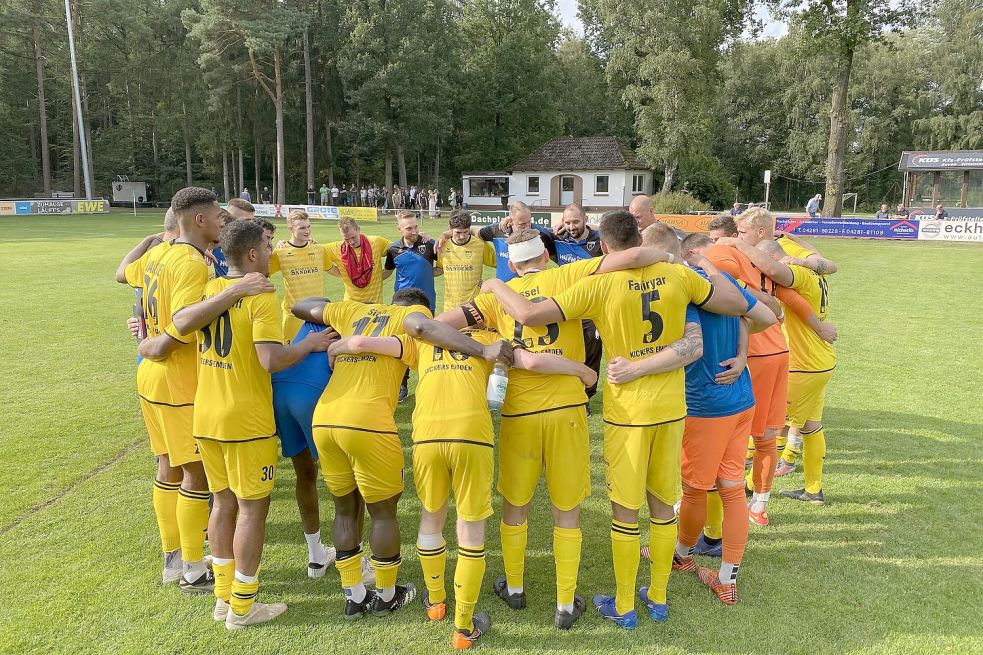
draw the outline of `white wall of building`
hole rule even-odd
[[[522,171],[509,175],[509,202],[522,201],[533,207],[559,206],[565,204],[562,198],[556,199],[551,198],[551,191],[554,178],[566,176],[578,176],[582,181],[582,195],[581,202],[584,206],[609,208],[626,207],[634,196],[652,193],[653,175],[651,171],[598,170],[573,172],[551,171]],[[500,197],[471,197],[469,180],[464,178],[465,202],[472,206],[500,206]],[[607,176],[607,191],[598,191],[598,178]],[[530,182],[530,178],[538,178],[538,193]]]

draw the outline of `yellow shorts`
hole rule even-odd
[[[667,505],[674,505],[681,498],[681,446],[685,423],[684,419],[654,426],[638,427],[618,426],[604,423],[604,443],[605,473],[611,501],[630,509],[637,510],[647,504],[646,491]]]
[[[175,467],[202,459],[196,442],[193,436],[193,404],[174,406],[151,402],[140,397],[141,408],[150,439],[152,451],[155,456],[167,455],[171,466]]]
[[[513,506],[523,506],[531,501],[541,474],[545,468],[546,482],[552,505],[562,511],[569,511],[580,505],[590,493],[590,464],[588,428],[585,406],[577,406],[521,416],[502,418],[498,454],[499,459],[498,492]]]
[[[303,325],[303,321],[293,315],[288,309],[284,307],[283,310],[282,330],[285,344],[291,343]]]
[[[801,428],[809,421],[821,421],[824,409],[826,390],[828,384],[833,374],[831,370],[822,372],[790,372],[788,383],[788,403],[786,424],[791,427]]]
[[[402,448],[398,435],[346,428],[314,427],[313,434],[323,477],[330,493],[337,497],[348,495],[357,488],[366,503],[380,502],[401,493],[404,489],[403,476],[404,465]]]
[[[475,442],[426,442],[414,444],[412,457],[414,481],[418,497],[426,511],[435,513],[447,502],[451,488],[454,495],[458,519],[470,522],[482,521],[492,515],[491,493],[494,468],[494,445]]]
[[[274,487],[277,461],[279,456],[279,440],[275,437],[266,437],[254,441],[228,442],[206,439],[199,440],[201,454],[210,492],[216,493],[229,488],[239,499],[252,500],[264,498],[270,495]]]

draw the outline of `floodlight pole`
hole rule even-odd
[[[92,183],[89,172],[89,155],[83,119],[78,74],[77,63],[70,3],[70,0],[65,0],[66,19],[70,53],[72,78],[75,102],[75,110],[78,128],[81,164],[83,171],[86,199],[93,199]]]

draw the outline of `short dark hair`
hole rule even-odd
[[[602,241],[615,250],[622,250],[640,245],[641,239],[637,223],[633,215],[625,210],[613,210],[602,215],[600,222],[600,233]]]
[[[227,203],[229,207],[234,207],[251,213],[255,213],[255,207],[249,202],[243,199],[236,197],[238,198],[233,198]]]
[[[258,221],[240,220],[234,220],[222,228],[220,235],[220,246],[228,261],[234,265],[239,265],[250,250],[263,247],[264,233],[264,228]]]
[[[691,233],[682,240],[681,247],[684,254],[691,250],[711,246],[713,243],[709,235],[702,233]]]
[[[275,232],[276,227],[273,223],[266,219],[261,217],[255,217],[250,221],[258,225],[265,230],[269,230],[271,234]]]
[[[211,190],[200,187],[185,187],[176,192],[171,200],[171,208],[177,213],[182,213],[192,210],[196,210],[217,201],[217,196]]]
[[[223,227],[227,224],[236,220],[236,218],[224,208],[220,208],[219,213],[219,217],[222,223]]]
[[[392,304],[402,306],[420,305],[424,307],[430,307],[430,301],[426,294],[421,289],[414,287],[399,289],[394,294]]]
[[[720,214],[711,220],[707,227],[708,231],[717,230],[723,230],[727,236],[734,236],[738,233],[735,220],[730,214]]]
[[[471,214],[462,210],[454,209],[451,213],[449,220],[449,227],[453,229],[455,228],[460,229],[470,229],[472,222]]]

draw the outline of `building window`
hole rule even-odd
[[[528,194],[538,194],[540,189],[538,176],[530,176],[527,178],[528,182]]]
[[[632,177],[632,192],[637,194],[644,193],[644,174],[634,174]]]
[[[468,184],[469,190],[468,195],[472,197],[498,197],[509,194],[509,177],[471,177],[466,180]]]
[[[600,194],[604,194],[608,193],[609,181],[609,175],[596,175],[595,178],[595,193]]]

